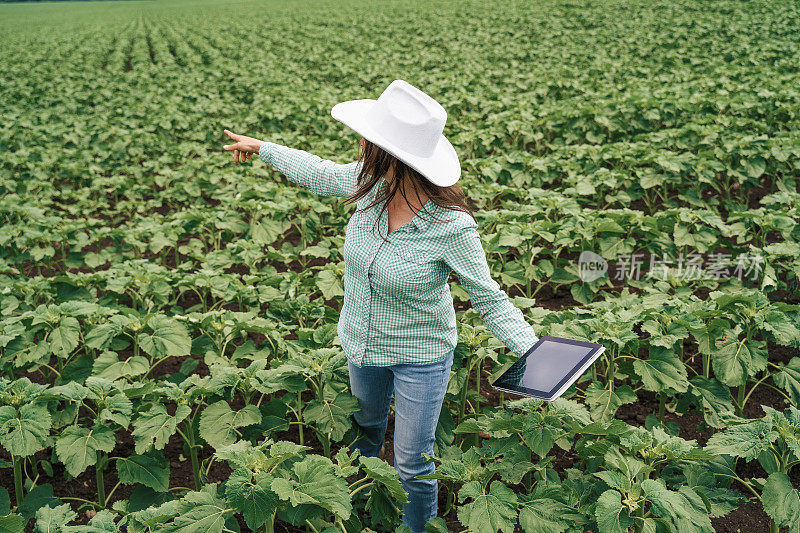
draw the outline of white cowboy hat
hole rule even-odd
[[[447,117],[445,109],[434,99],[417,88],[402,80],[394,80],[383,92],[377,100],[367,99],[350,100],[336,104],[330,112],[333,117],[419,172],[433,184],[444,187],[454,185],[460,177],[461,171],[459,159],[453,146],[442,133]]]

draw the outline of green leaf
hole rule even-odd
[[[704,449],[709,453],[714,454],[729,455],[735,457],[741,457],[748,461],[755,459],[764,451],[770,448],[771,444],[779,437],[778,433],[772,430],[771,426],[763,419],[759,419],[732,426],[723,432],[716,433],[710,437]]]
[[[236,441],[237,436],[236,429],[259,423],[261,419],[261,412],[253,405],[247,405],[238,411],[233,411],[225,400],[220,401],[210,405],[201,413],[199,428],[200,436],[216,449],[232,444]]]
[[[173,533],[222,533],[227,518],[233,514],[233,510],[228,507],[225,501],[215,495],[216,485],[208,485],[200,491],[188,492],[181,501],[190,504],[176,517],[172,523],[165,526],[163,531]]]
[[[0,486],[0,516],[3,516],[9,514],[11,510],[10,496],[8,490]]]
[[[712,353],[712,359],[714,374],[721,382],[729,386],[738,386],[743,384],[748,377],[753,376],[766,368],[767,361],[765,341],[749,340],[745,338],[740,340],[741,326],[737,324],[735,329],[724,331],[724,341],[718,343]]]
[[[776,343],[788,346],[797,346],[800,341],[800,330],[793,319],[786,313],[773,309],[764,312],[762,319],[758,321],[759,325],[765,330],[770,333]],[[793,254],[800,254],[800,246],[796,245],[797,251],[793,251]]]
[[[519,513],[519,523],[525,533],[562,533],[572,527],[582,525],[585,521],[582,515],[569,506],[549,498],[534,498],[522,501]]]
[[[114,521],[115,516],[113,512],[107,509],[102,509],[94,515],[87,525],[69,526],[63,526],[61,529],[62,533],[115,533],[121,530]]]
[[[619,407],[624,404],[633,403],[639,400],[629,385],[623,385],[612,390],[597,382],[592,382],[586,390],[586,400],[590,407],[590,414],[594,420],[603,421],[607,421],[611,420]]]
[[[792,532],[800,530],[800,498],[797,490],[793,487],[790,479],[785,473],[775,472],[769,476],[764,486],[761,498],[765,512],[781,527],[789,527]]]
[[[343,285],[341,277],[334,269],[329,268],[321,269],[315,277],[317,287],[322,293],[323,297],[327,300],[344,295]]]
[[[592,474],[595,476],[604,481],[610,488],[619,490],[623,492],[628,492],[631,488],[631,482],[629,478],[621,472],[615,471],[602,471]]]
[[[258,530],[277,509],[280,497],[271,490],[271,484],[274,478],[271,474],[264,472],[258,474],[255,483],[252,479],[250,473],[243,469],[242,471],[235,471],[228,479],[226,485],[226,498],[243,516],[248,527],[254,531]]]
[[[710,505],[710,515],[716,518],[724,516],[736,509],[748,499],[740,493],[731,489],[720,487],[715,487],[711,488],[704,486],[691,487],[698,494],[704,497]]]
[[[139,509],[129,514],[133,519],[145,526],[161,525],[192,507],[185,500],[179,500],[170,498],[160,503],[152,503],[148,506],[140,505],[144,502],[137,502],[136,508]],[[165,527],[153,528],[159,531],[168,530],[174,526],[174,524],[170,524]],[[133,505],[133,500],[136,489],[134,489],[134,494],[132,494],[130,505]],[[151,490],[144,487],[140,487],[145,490]]]
[[[359,456],[359,461],[366,474],[367,478],[371,479],[386,489],[394,500],[399,504],[403,504],[408,502],[407,492],[403,488],[400,482],[397,470],[380,458],[372,457]]]
[[[766,161],[760,156],[755,156],[753,157],[742,161],[743,166],[748,176],[756,179],[762,176],[766,170]]]
[[[430,520],[425,524],[426,533],[449,533],[449,531],[445,519],[441,517],[437,517]],[[407,526],[408,530],[406,533],[413,533],[411,529]],[[394,533],[401,533],[399,527]]]
[[[48,506],[54,507],[62,503],[60,499],[54,497],[53,487],[49,484],[42,484],[35,487],[24,496],[22,504],[17,511],[27,520],[33,518],[38,510],[43,507]]]
[[[77,319],[73,317],[64,317],[60,322],[58,327],[52,330],[48,338],[52,352],[60,357],[65,358],[78,346],[80,334],[80,325]]]
[[[689,385],[686,366],[673,350],[657,346],[651,346],[648,360],[637,359],[632,363],[636,372],[641,377],[644,389],[655,392],[664,392],[671,394],[686,392]]]
[[[563,433],[560,420],[555,417],[549,416],[542,416],[541,412],[534,411],[527,414],[523,420],[522,436],[526,445],[539,457],[544,457],[549,453],[556,441]]]
[[[773,374],[773,378],[776,384],[787,392],[791,396],[792,400],[795,404],[800,405],[800,357],[794,357],[784,366],[782,366],[781,370]]]
[[[26,522],[23,517],[17,514],[8,514],[8,515],[0,517],[0,533],[24,533],[25,529],[24,528]]]
[[[634,479],[641,474],[648,474],[654,469],[646,463],[640,460],[635,456],[624,453],[616,446],[612,446],[605,452],[604,457],[607,466],[620,471],[630,479]]]
[[[97,425],[91,428],[86,428],[78,426],[70,426],[61,432],[55,443],[55,450],[58,457],[65,466],[70,475],[75,477],[97,462],[97,451],[109,453],[113,450],[116,444],[116,436],[112,428],[106,425]]]
[[[136,454],[142,454],[152,447],[158,450],[162,450],[170,438],[176,431],[178,424],[190,414],[190,408],[183,404],[178,405],[175,416],[169,415],[166,408],[163,404],[157,404],[147,411],[139,415],[133,422],[133,434],[135,442],[135,450]]]
[[[316,425],[318,431],[328,435],[335,441],[340,441],[351,426],[351,415],[361,409],[356,397],[347,392],[340,392],[330,401],[327,396],[323,401],[315,400],[309,401],[303,413],[303,419]]]
[[[139,345],[146,353],[155,358],[174,357],[189,355],[192,341],[184,325],[176,320],[168,318],[162,315],[155,315],[148,320],[147,324],[154,331],[149,335],[142,332],[138,337]]]
[[[122,332],[125,326],[131,322],[131,318],[120,315],[114,315],[109,318],[107,322],[99,324],[94,327],[87,332],[84,338],[84,343],[89,347],[97,350],[105,348],[111,342],[114,337]]]
[[[793,406],[791,406],[783,413],[776,410],[768,406],[762,406],[763,411],[773,420],[773,429],[777,431],[780,437],[796,457],[800,457],[800,410]]]
[[[706,506],[701,497],[693,490],[686,486],[681,486],[677,492],[668,490],[662,480],[646,479],[641,485],[647,499],[651,502],[653,514],[661,518],[671,525],[671,531],[707,533],[714,533]]]
[[[699,404],[703,411],[705,421],[712,427],[720,429],[727,427],[726,419],[734,415],[734,409],[730,400],[730,390],[724,385],[714,378],[706,378],[702,376],[696,376],[690,380],[690,390],[692,395],[696,396]]]
[[[78,515],[72,510],[69,504],[65,503],[56,507],[43,507],[37,510],[35,517],[35,527],[34,531],[37,533],[52,533],[60,531],[62,526],[66,525],[71,521],[77,518]]]
[[[348,519],[352,511],[352,506],[347,484],[345,480],[335,475],[335,468],[332,462],[324,456],[310,455],[293,465],[294,479],[277,478],[272,481],[271,488],[282,500],[287,500],[294,506],[299,506],[305,504],[312,504],[328,510],[344,520]]]
[[[122,361],[119,360],[117,354],[111,351],[105,351],[94,360],[93,367],[93,376],[103,378],[113,381],[122,377],[133,377],[145,374],[149,369],[149,364],[147,359],[142,356],[132,356]]]
[[[336,472],[337,476],[347,478],[359,471],[359,466],[355,462],[361,457],[359,449],[355,448],[351,454],[349,447],[343,446],[337,452],[334,456],[336,464]]]
[[[599,533],[626,533],[628,529],[633,523],[627,508],[622,505],[621,494],[615,490],[609,489],[601,494],[596,502],[595,513]]]
[[[0,443],[10,454],[21,457],[27,457],[46,447],[52,422],[49,412],[44,406],[36,404],[24,404],[18,410],[10,406],[0,406]]]
[[[116,467],[118,474],[119,481],[124,484],[130,485],[141,484],[151,488],[158,492],[165,492],[169,487],[169,480],[170,468],[169,463],[160,452],[152,451],[145,455],[134,455],[127,457],[119,457],[116,461]]]
[[[101,422],[111,421],[126,429],[129,425],[133,407],[131,400],[122,392],[105,397],[104,406],[98,415],[98,421]],[[91,380],[95,378],[88,378],[87,383]]]
[[[495,533],[499,530],[508,533],[513,533],[517,519],[518,500],[516,494],[501,481],[495,480],[491,482],[489,493],[483,492],[481,483],[474,481],[469,482],[462,486],[458,493],[458,501],[463,503],[467,498],[472,498],[471,502],[457,507],[457,515],[460,522],[465,525],[470,532],[481,533]]]

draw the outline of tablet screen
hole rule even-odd
[[[512,389],[522,387],[538,391],[553,391],[571,372],[596,348],[579,345],[562,343],[545,340],[529,355],[521,358],[493,384],[495,385]]]

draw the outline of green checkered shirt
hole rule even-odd
[[[382,178],[371,191],[356,202],[357,208],[347,224],[343,248],[344,266],[344,297],[337,330],[340,342],[349,360],[356,365],[386,366],[405,363],[420,364],[435,362],[445,357],[457,344],[456,316],[448,282],[450,272],[454,270],[470,296],[472,305],[480,314],[490,331],[513,352],[521,357],[539,340],[532,328],[491,275],[476,224],[470,215],[464,211],[442,208],[429,199],[425,205],[429,215],[420,210],[410,222],[388,234],[388,219],[386,211],[378,219],[382,203],[362,212],[386,183]],[[318,195],[346,197],[355,191],[361,163],[338,164],[301,150],[267,142],[260,148],[259,157],[291,180]],[[431,222],[432,215],[446,222]],[[380,235],[386,236],[390,242],[385,242]]]

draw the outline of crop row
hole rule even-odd
[[[391,431],[383,460],[349,452],[357,403],[349,391],[346,359],[335,333],[343,293],[341,248],[351,208],[291,184],[257,159],[237,167],[221,149],[223,127],[347,162],[358,156],[357,138],[330,117],[330,107],[345,99],[375,97],[392,79],[403,78],[435,97],[448,110],[447,134],[462,160],[464,191],[473,202],[491,272],[539,334],[599,341],[608,349],[588,373],[556,403],[508,399],[489,385],[516,360],[486,326],[453,276],[450,288],[456,303],[459,340],[432,456],[443,497],[430,531],[601,533],[780,529],[800,527],[800,330],[800,162],[798,62],[800,15],[791,2],[617,0],[594,4],[564,2],[485,4],[472,0],[420,5],[410,0],[393,3],[170,2],[0,6],[0,286],[0,530],[166,532],[285,531],[364,533],[395,530],[406,495],[391,462]],[[607,276],[584,282],[577,265],[582,251],[593,251],[609,262]],[[662,275],[631,277],[662,265]],[[700,265],[717,276],[695,276]]]

